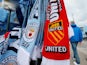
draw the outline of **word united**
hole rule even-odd
[[[46,52],[54,52],[57,53],[55,52],[62,53],[66,53],[67,51],[66,47],[64,46],[46,46],[45,49]]]

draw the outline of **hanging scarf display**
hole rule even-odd
[[[48,3],[47,9],[46,12],[46,16],[47,14],[46,19],[44,30],[44,41],[42,53],[43,56],[50,59],[59,60],[69,59],[70,57],[70,52],[69,43],[68,28],[69,24],[68,26],[68,21],[66,13],[64,4],[63,0],[49,0]]]
[[[40,22],[39,15],[38,11],[39,12],[38,8],[39,10],[38,5],[39,7],[38,3],[39,5],[39,0],[36,0],[36,1],[33,8],[32,8],[29,19],[28,20],[27,25],[23,33],[23,36],[20,46],[30,53],[31,54],[34,46],[35,44],[35,43],[37,36],[39,28]],[[24,40],[24,44],[23,42]]]
[[[17,64],[17,49],[18,49],[18,44],[20,41],[19,41],[19,38],[20,38],[20,32],[19,29],[15,28],[11,32],[9,32],[9,29],[10,29],[10,25],[9,25],[10,24],[10,18],[11,16],[10,15],[11,15],[11,11],[9,12],[9,15],[8,15],[8,21],[7,21],[7,30],[6,30],[6,33],[4,34],[4,36],[3,36],[5,38],[5,41],[2,42],[1,44],[2,44],[2,48],[0,44],[1,53],[2,54],[0,58],[0,65],[10,65],[11,64],[11,65],[19,65]],[[15,35],[17,35],[15,36]],[[14,7],[13,7],[14,8]],[[19,35],[18,35],[19,34]],[[19,36],[19,37],[18,37]],[[8,47],[9,46],[9,47]]]
[[[40,26],[40,0],[36,0],[31,10],[30,15],[29,15],[28,22],[27,22],[27,25],[23,32],[22,32],[22,38],[20,43],[20,47],[18,53],[17,59],[20,65],[29,65],[29,62],[30,62],[30,57],[32,54],[34,47],[35,46],[36,38],[37,38],[38,32],[39,31],[39,26]],[[22,55],[24,53],[24,55]],[[25,58],[26,56],[27,58]],[[26,55],[24,56],[24,55]],[[27,59],[27,60],[26,60]],[[26,60],[26,61],[25,60]]]
[[[3,44],[2,55],[0,60],[0,64],[2,64],[3,65],[3,64],[7,65],[11,64],[15,65],[19,65],[17,63],[17,51],[19,46],[18,45],[19,41],[20,43],[20,35],[21,29],[19,28],[13,28],[13,30],[8,34],[3,35],[5,36],[3,37],[8,38],[8,39],[6,39],[4,43],[3,42],[4,46]],[[9,38],[8,36],[9,35]],[[7,43],[6,41],[7,40]]]
[[[47,0],[45,1],[46,0],[41,0],[40,13],[40,27],[38,33],[38,35],[36,39],[34,50],[32,56],[32,60],[36,61],[39,57],[40,59],[42,55],[41,52],[43,42],[43,38],[44,26],[45,21],[46,17],[44,16],[46,16],[45,12],[46,14],[45,9],[46,11]]]

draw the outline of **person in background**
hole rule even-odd
[[[74,36],[71,37],[70,40],[73,52],[73,59],[75,59],[74,64],[76,65],[80,65],[80,60],[77,49],[77,45],[82,43],[82,39],[83,39],[82,35],[82,31],[80,29],[75,23],[73,20],[71,23],[71,27],[72,27],[74,32]]]

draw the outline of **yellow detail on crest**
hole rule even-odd
[[[55,30],[54,34],[60,39],[62,39],[62,38]]]
[[[58,40],[52,32],[50,32],[50,33],[57,43]]]
[[[57,45],[64,37],[63,25],[63,21],[61,20],[57,21],[56,21],[49,24],[49,29],[47,34],[48,40],[49,38],[49,40],[52,44]],[[48,36],[49,35],[53,36],[52,37],[52,38],[51,40],[50,36]]]

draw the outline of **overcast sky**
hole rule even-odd
[[[75,21],[77,25],[82,26],[87,25],[87,0],[64,0],[65,5],[68,17],[69,21],[72,21],[74,18],[74,22]]]

